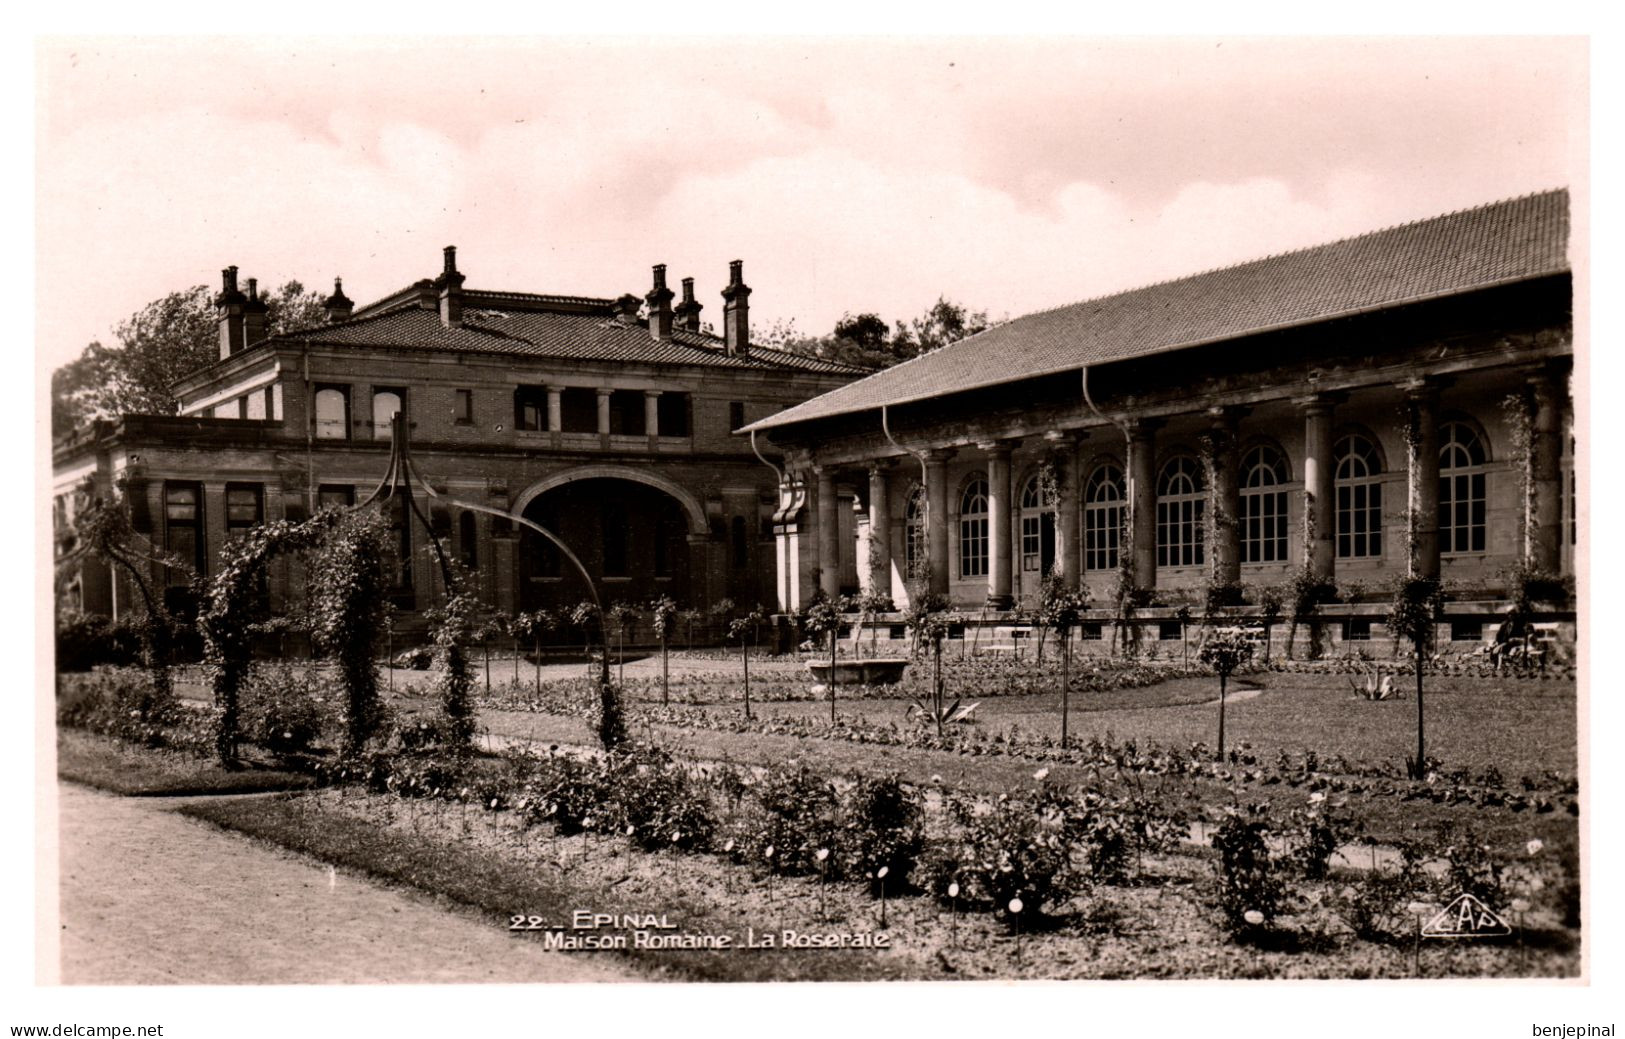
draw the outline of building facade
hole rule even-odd
[[[1288,582],[1307,565],[1352,604],[1377,601],[1394,577],[1411,571],[1439,577],[1456,603],[1493,601],[1507,594],[1510,570],[1573,575],[1578,538],[1571,375],[1573,356],[1566,190],[1503,202],[1029,315],[848,385],[746,427],[785,452],[776,525],[779,603],[794,610],[815,595],[874,590],[904,604],[913,588],[928,587],[975,614],[1033,605],[1048,573],[1105,606],[1124,580],[1166,603],[1195,600],[1214,584],[1238,586],[1251,602],[1261,586]],[[1379,610],[1350,606],[1345,633],[1360,639]]]
[[[648,294],[607,299],[468,289],[449,246],[440,273],[357,310],[336,282],[326,325],[277,337],[265,336],[265,303],[254,280],[239,288],[235,267],[222,275],[219,361],[177,384],[179,416],[122,416],[57,441],[54,452],[57,517],[66,524],[86,494],[125,488],[137,532],[199,573],[210,574],[221,546],[241,528],[364,499],[386,475],[392,417],[404,414],[416,471],[445,497],[522,515],[556,531],[584,562],[608,603],[642,604],[661,594],[700,608],[726,596],[746,606],[772,602],[772,520],[777,494],[773,472],[733,430],[851,380],[857,369],[752,344],[742,264],[733,262],[723,296],[722,337],[703,330],[691,279],[684,279],[679,301],[658,265]],[[585,587],[552,546],[519,524],[436,502],[428,516],[439,540],[477,576],[489,602],[506,611],[571,605],[588,597]],[[394,567],[395,604],[411,621],[441,594],[427,534],[396,510],[388,515],[400,545]],[[88,563],[62,581],[69,606],[117,615],[133,601],[101,564]],[[274,613],[302,595],[300,563],[276,562],[269,591]],[[183,609],[188,573],[154,563],[152,578]]]

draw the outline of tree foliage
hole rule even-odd
[[[940,296],[936,303],[919,317],[890,326],[875,313],[844,314],[827,336],[802,336],[791,322],[778,322],[759,340],[795,353],[872,369],[881,369],[929,352],[987,329],[991,324],[986,311],[974,311]]]
[[[218,360],[219,353],[219,325],[213,294],[205,285],[198,285],[151,302],[114,328],[114,345],[93,341],[76,359],[56,370],[52,375],[53,437],[70,432],[90,420],[125,414],[175,414],[179,404],[169,391],[175,382]],[[265,295],[268,333],[277,335],[320,324],[325,318],[322,296],[293,280]]]

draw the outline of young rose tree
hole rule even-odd
[[[662,705],[669,705],[669,640],[678,611],[675,602],[670,597],[662,596],[653,600],[649,605],[652,629],[659,643],[661,653]]]
[[[728,638],[738,640],[741,648],[742,656],[744,691],[744,714],[747,719],[751,718],[749,663],[749,647],[757,629],[764,618],[760,608],[745,616],[731,621],[728,627]]]
[[[1062,711],[1061,746],[1067,748],[1069,733],[1069,695],[1071,644],[1070,634],[1080,621],[1082,611],[1087,607],[1087,595],[1064,587],[1064,583],[1053,575],[1045,579],[1041,593],[1039,619],[1045,629],[1054,632],[1060,644],[1061,654],[1061,697]]]
[[[1442,610],[1443,599],[1441,584],[1437,578],[1409,576],[1397,580],[1386,624],[1396,639],[1407,639],[1413,644],[1416,675],[1416,730],[1417,738],[1415,758],[1407,761],[1407,769],[1413,779],[1423,779],[1427,773],[1426,767],[1423,692],[1426,650],[1434,635],[1434,627]]]
[[[1233,627],[1215,630],[1198,653],[1200,661],[1214,670],[1220,679],[1220,687],[1217,760],[1223,761],[1224,756],[1225,734],[1225,712],[1227,679],[1239,667],[1251,658],[1253,645],[1244,632]]]
[[[943,679],[941,662],[942,642],[948,635],[951,618],[947,596],[933,593],[915,596],[904,616],[904,620],[916,644],[929,646],[933,661],[932,696],[932,713],[938,736],[942,735],[945,720]]]
[[[841,616],[839,603],[820,594],[809,606],[806,612],[805,628],[811,634],[827,634],[829,651],[828,691],[829,691],[832,726],[836,721],[836,696],[835,691],[837,659],[837,642]]]

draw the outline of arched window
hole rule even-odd
[[[1481,552],[1485,550],[1486,534],[1486,479],[1484,468],[1487,458],[1483,442],[1469,425],[1461,422],[1448,422],[1440,430],[1438,512],[1438,528],[1441,553]]]
[[[962,496],[960,508],[960,538],[959,549],[961,578],[984,577],[988,571],[989,528],[988,517],[988,486],[986,480],[978,478],[967,485]]]
[[[476,570],[478,565],[477,525],[474,512],[465,510],[460,514],[458,535],[461,561],[468,570]]]
[[[905,571],[910,578],[920,576],[927,556],[925,523],[926,517],[925,493],[923,487],[916,485],[909,494],[905,508]]]
[[[734,569],[746,569],[749,565],[749,545],[746,521],[742,516],[734,516],[731,522],[731,533],[732,561]]]
[[[1119,549],[1125,496],[1122,470],[1111,464],[1103,464],[1096,467],[1086,482],[1084,511],[1085,543],[1084,564],[1086,570],[1097,571],[1113,570],[1119,566]]]
[[[1242,563],[1264,563],[1285,561],[1288,556],[1287,538],[1288,520],[1287,492],[1281,488],[1287,481],[1287,469],[1280,452],[1272,447],[1260,445],[1252,448],[1243,456],[1240,469],[1240,546]]]
[[[336,387],[325,387],[317,390],[315,397],[315,436],[320,439],[344,439],[348,437],[349,428],[347,392],[343,389]]]
[[[1375,445],[1366,436],[1351,434],[1338,439],[1334,449],[1335,510],[1337,557],[1342,558],[1361,558],[1376,557],[1382,555],[1382,465]]]
[[[1054,505],[1045,503],[1041,475],[1036,473],[1025,482],[1020,499],[1021,551],[1021,568],[1023,572],[1046,576],[1054,569],[1056,516]]]
[[[391,422],[395,415],[401,411],[404,392],[400,390],[379,388],[373,394],[373,414],[372,418],[374,439],[387,440],[391,438]]]
[[[1205,481],[1200,464],[1193,457],[1181,456],[1166,462],[1159,476],[1157,491],[1157,566],[1162,567],[1195,566],[1204,563],[1203,523],[1205,511]]]

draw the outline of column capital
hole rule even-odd
[[[958,453],[955,448],[933,448],[922,452],[927,464],[944,464]]]
[[[976,448],[990,455],[1008,457],[1021,441],[1003,440],[992,440],[975,443]]]
[[[1063,430],[1057,429],[1045,431],[1041,439],[1047,444],[1059,448],[1074,446],[1089,438],[1090,434],[1088,430],[1074,429]]]
[[[1206,408],[1205,413],[1214,427],[1232,427],[1242,419],[1250,415],[1252,411],[1250,407],[1235,405],[1219,405]]]
[[[642,391],[646,398],[657,398],[661,396],[664,391],[657,389],[646,389]]]
[[[1292,398],[1292,403],[1300,408],[1306,415],[1329,412],[1336,406],[1346,403],[1349,398],[1349,393],[1341,391],[1319,391]]]
[[[1150,440],[1158,430],[1167,425],[1167,420],[1160,418],[1138,418],[1128,420],[1127,424],[1129,439],[1140,440]]]
[[[1422,376],[1398,382],[1398,386],[1411,400],[1429,400],[1436,399],[1440,391],[1448,386],[1451,381],[1448,377],[1434,376]]]
[[[887,476],[897,468],[897,460],[890,458],[868,460],[864,467],[870,477]]]
[[[595,387],[596,393],[599,398],[608,398],[615,391],[611,388]]]

